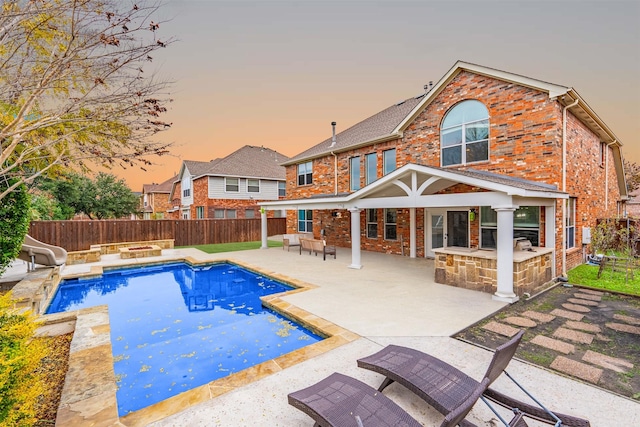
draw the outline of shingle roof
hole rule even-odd
[[[309,159],[318,157],[329,154],[333,151],[341,151],[358,145],[364,143],[389,136],[396,127],[413,109],[422,99],[423,95],[404,100],[358,123],[343,131],[336,134],[336,145],[331,148],[331,137],[290,159],[286,163],[291,164],[303,159]]]
[[[185,160],[184,163],[190,173],[194,177],[207,176],[223,176],[246,177],[284,180],[286,176],[286,171],[282,164],[290,158],[270,148],[246,145],[223,158],[213,160],[210,162],[202,162]]]
[[[156,183],[150,184],[143,184],[143,194],[156,193],[170,193],[172,188],[173,183],[178,179],[178,176],[176,175],[161,183],[157,184]]]
[[[443,170],[452,173],[458,174],[491,182],[511,186],[525,190],[536,191],[557,192],[562,193],[555,185],[532,181],[510,176],[498,174],[486,171],[471,169],[467,169],[463,170],[450,168],[443,168],[430,166],[430,167]]]

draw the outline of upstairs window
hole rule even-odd
[[[365,176],[367,185],[373,182],[377,179],[377,157],[376,153],[371,153],[366,155],[365,160]]]
[[[247,191],[250,193],[259,193],[260,191],[260,180],[258,179],[247,179]]]
[[[383,152],[383,176],[392,172],[396,169],[396,149],[391,149]]]
[[[360,189],[360,157],[352,157],[350,160],[350,187],[351,191],[356,191]]]
[[[309,162],[298,164],[298,172],[297,170],[298,184],[300,186],[309,185],[313,183],[312,176],[312,163],[310,160]]]
[[[183,190],[183,197],[190,197],[191,194],[190,189],[191,188],[187,188]]]
[[[239,179],[237,178],[225,178],[225,188],[226,192],[239,192]]]
[[[441,166],[460,165],[489,160],[489,119],[488,110],[480,101],[468,100],[460,103],[453,107],[446,115],[442,123],[441,132]]]
[[[282,181],[279,181],[278,184],[278,196],[281,197],[285,197],[286,195],[286,182]]]

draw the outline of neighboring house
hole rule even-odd
[[[626,211],[628,216],[632,218],[640,218],[640,189],[638,189],[629,194],[629,199],[626,204]]]
[[[458,62],[428,92],[402,101],[335,135],[287,161],[287,200],[261,204],[267,209],[295,209],[288,214],[288,231],[312,232],[318,237],[324,234],[330,244],[351,248],[351,268],[361,268],[360,249],[419,257],[435,258],[435,281],[490,292],[499,300],[514,301],[525,292],[532,292],[582,262],[587,246],[583,241],[583,227],[593,227],[597,218],[621,216],[627,195],[622,165],[621,142],[574,89],[474,64]],[[513,250],[516,237],[529,240],[536,252]]]
[[[290,158],[269,148],[246,145],[226,157],[204,162],[184,160],[170,195],[172,202],[172,218],[192,219],[211,218],[217,219],[252,218],[260,218],[258,202],[282,199],[285,195],[285,169],[281,164]],[[269,215],[276,216],[283,215],[279,210]]]
[[[177,179],[177,175],[159,184],[155,183],[151,184],[144,184],[141,197],[141,208],[143,219],[163,219],[167,217],[167,213],[172,207],[169,197],[173,184]]]

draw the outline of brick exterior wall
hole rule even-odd
[[[446,112],[460,101],[472,99],[482,102],[489,111],[489,161],[474,163],[467,167],[554,185],[562,190],[562,106],[542,92],[485,76],[463,71],[450,82],[405,130],[402,139],[372,145],[337,154],[338,193],[349,193],[349,158],[377,152],[378,177],[382,177],[382,152],[395,147],[397,168],[409,163],[440,167],[440,125]],[[614,164],[611,160],[606,171],[600,161],[600,138],[587,128],[569,110],[567,124],[567,193],[577,198],[576,231],[576,248],[567,253],[567,268],[582,263],[581,226],[594,226],[597,218],[617,215],[616,203],[620,198]],[[313,185],[297,186],[297,165],[287,166],[287,199],[301,199],[317,195],[334,195],[334,157],[330,155],[313,160]],[[409,249],[409,209],[400,209],[398,216],[397,229],[398,241],[384,240],[384,222],[383,209],[378,209],[378,239],[366,238],[366,211],[361,212],[362,249],[399,254]],[[341,217],[332,216],[330,211],[314,211],[313,232],[317,238],[323,228],[331,244],[346,247],[351,245],[349,211],[341,211]],[[556,202],[556,264],[558,273],[562,271],[562,202]],[[424,257],[424,209],[416,209],[417,237],[417,256]],[[479,215],[471,223],[471,246],[478,245]],[[288,233],[297,231],[297,212],[289,212],[287,218]],[[544,245],[544,207],[541,211],[540,240]],[[361,157],[361,187],[365,184],[364,157]],[[608,174],[608,200],[605,205],[605,178]],[[454,169],[466,169],[462,165]]]

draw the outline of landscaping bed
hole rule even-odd
[[[595,385],[621,395],[640,401],[640,298],[602,291],[598,302],[598,293],[587,289],[560,285],[531,299],[518,301],[475,325],[460,332],[454,337],[492,349],[507,341],[508,337],[487,329],[501,330],[502,326],[517,328],[523,328],[516,323],[529,325],[515,357],[531,363]],[[538,343],[555,343],[561,351],[543,346]],[[546,322],[532,319],[534,317],[553,319]],[[572,367],[568,372],[562,367],[568,365]],[[581,306],[577,301],[587,301]],[[573,320],[560,315],[572,316]]]

